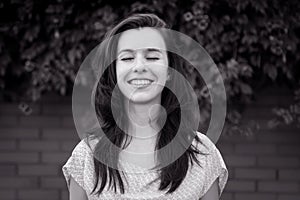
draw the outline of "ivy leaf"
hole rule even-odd
[[[68,51],[68,58],[71,64],[74,65],[75,64],[75,60],[76,52],[75,54],[76,50],[74,49],[70,49],[72,50]]]
[[[264,70],[270,78],[274,81],[276,79],[277,75],[277,70],[275,64],[274,66],[269,64],[267,64],[264,66]]]
[[[267,8],[267,5],[265,1],[250,1],[252,7],[257,11],[263,14],[267,13],[265,12],[265,8]]]
[[[243,94],[247,95],[251,95],[253,93],[252,89],[249,85],[242,82],[240,82],[240,86],[241,90],[243,93]]]

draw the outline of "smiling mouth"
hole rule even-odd
[[[137,87],[145,87],[151,85],[153,81],[152,80],[144,79],[141,80],[135,79],[128,81],[129,84],[134,86]]]

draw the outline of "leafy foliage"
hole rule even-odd
[[[277,116],[276,118],[269,121],[269,126],[273,128],[276,127],[283,122],[288,125],[290,125],[294,124],[298,127],[300,127],[300,89],[296,89],[298,90],[295,90],[294,99],[294,103],[292,104],[287,108],[283,108],[277,107],[273,109],[273,113]]]
[[[38,100],[42,92],[47,91],[56,91],[63,95],[70,89],[70,83],[74,81],[77,69],[84,57],[96,42],[100,42],[102,37],[116,19],[116,14],[113,12],[111,7],[97,3],[92,4],[82,1],[75,2],[67,1],[48,2],[44,1],[40,2],[29,0],[17,2],[2,3],[2,11],[7,14],[13,13],[17,15],[16,19],[8,21],[2,22],[1,31],[1,56],[0,60],[1,64],[1,80],[0,87],[12,98],[16,100],[21,96],[29,97],[34,101]]]
[[[16,101],[28,96],[34,101],[38,100],[41,94],[47,91],[56,91],[63,95],[70,93],[79,66],[90,50],[100,42],[106,32],[115,22],[132,13],[141,12],[151,12],[156,14],[172,25],[172,28],[180,31],[194,38],[207,50],[217,65],[223,77],[229,102],[233,110],[228,116],[228,123],[234,126],[239,121],[241,108],[235,105],[242,105],[248,103],[259,89],[271,84],[287,84],[298,92],[299,88],[299,67],[300,55],[299,51],[300,17],[300,6],[298,1],[264,0],[260,1],[246,0],[192,0],[182,1],[178,0],[162,1],[157,0],[140,2],[135,0],[117,1],[58,0],[54,1],[20,0],[13,0],[0,2],[1,23],[0,30],[0,87],[6,97]],[[191,81],[201,101],[210,102],[206,86],[201,86],[195,81]],[[209,105],[202,103],[204,117],[209,118]],[[299,112],[291,114],[293,120],[300,121]],[[193,70],[189,70],[186,74],[195,80]],[[298,103],[290,106],[293,111]],[[282,112],[277,111],[277,115],[281,116]]]

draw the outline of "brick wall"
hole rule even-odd
[[[27,116],[19,109],[19,104],[0,103],[0,200],[7,200],[48,200],[68,200],[68,193],[65,181],[62,175],[61,167],[70,155],[71,151],[79,140],[74,127],[71,110],[71,101],[69,97],[58,97],[49,94],[41,101],[32,106],[33,112]],[[260,130],[251,136],[223,135],[217,145],[224,158],[230,173],[229,181],[222,196],[223,200],[246,200],[250,199],[263,200],[300,200],[300,130],[292,126],[282,126],[272,130],[267,129],[266,122],[271,118],[270,109],[275,105],[287,105],[291,100],[290,94],[284,89],[275,88],[263,92],[258,98],[245,112],[243,123],[248,123],[255,118],[260,126]]]
[[[224,157],[226,163],[229,169],[230,177],[222,199],[227,200],[290,200],[300,200],[300,129],[295,126],[280,126],[274,129],[268,128],[267,123],[272,117],[271,109],[275,106],[285,106],[292,102],[292,97],[290,92],[282,88],[272,88],[258,93],[256,101],[247,108],[244,113],[242,123],[247,124],[255,120],[258,124],[260,128],[254,134],[247,137],[236,135],[223,135],[217,145]]]
[[[58,200],[68,199],[68,194],[65,181],[62,176],[61,167],[66,161],[69,156],[71,151],[79,140],[75,130],[72,117],[71,102],[70,98],[52,96],[48,97],[44,97],[42,101],[32,106],[32,113],[27,116],[19,109],[19,104],[0,103],[0,108],[0,200],[18,199],[39,200],[41,199]]]

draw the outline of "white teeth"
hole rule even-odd
[[[130,84],[139,85],[147,85],[151,84],[151,81],[147,80],[134,80],[130,81]]]

